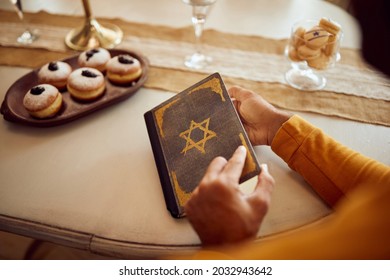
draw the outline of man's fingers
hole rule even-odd
[[[251,95],[255,95],[253,92],[246,89],[242,88],[238,86],[232,86],[232,87],[228,89],[228,93],[230,97],[236,99],[238,103],[239,102],[242,101],[246,98],[250,97]]]
[[[223,170],[223,173],[228,177],[232,179],[238,183],[240,177],[245,163],[246,155],[247,152],[245,147],[243,146],[239,146],[234,153],[225,166]]]
[[[264,215],[267,211],[271,201],[271,197],[273,190],[275,182],[273,178],[268,171],[268,166],[265,164],[261,164],[261,172],[258,177],[258,181],[256,187],[254,191],[248,198],[248,202],[252,204],[256,208],[259,213]]]
[[[230,87],[228,90],[228,93],[231,98],[235,98],[236,100],[237,96],[237,92],[241,90],[240,89],[238,86],[232,86],[234,87]]]
[[[272,192],[274,187],[275,182],[273,177],[270,175],[267,164],[262,164],[260,165],[261,169],[261,172],[258,177],[258,182],[256,187],[255,192],[257,191],[266,192],[270,194],[270,196]]]
[[[202,182],[209,182],[215,179],[221,172],[227,163],[227,161],[225,158],[221,157],[217,157],[213,159],[209,165],[204,176],[202,180]]]

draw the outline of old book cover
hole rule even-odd
[[[215,73],[166,101],[144,114],[146,124],[167,207],[173,217],[183,217],[183,207],[202,178],[210,162],[217,156],[222,156],[229,159],[239,145],[244,145],[248,151],[244,169],[240,179],[240,183],[260,173],[260,168],[255,154],[220,75]]]

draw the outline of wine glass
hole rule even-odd
[[[38,38],[38,37],[39,36],[29,29],[24,17],[21,0],[9,0],[15,9],[17,14],[21,21],[24,26],[24,32],[17,38],[17,42],[21,43],[22,44],[30,44]]]
[[[285,49],[285,54],[290,61],[292,68],[285,73],[285,78],[289,85],[298,89],[310,91],[319,90],[325,87],[327,81],[323,71],[334,66],[340,59],[339,47],[343,34],[340,25],[329,19],[323,18],[320,20],[306,20],[295,23],[292,28],[289,42]]]
[[[211,63],[212,59],[211,57],[204,54],[202,50],[202,36],[205,22],[211,7],[217,0],[182,0],[184,3],[192,6],[192,23],[194,28],[195,36],[196,51],[190,56],[186,57],[185,61],[185,65],[190,68],[201,69]]]
[[[98,47],[109,48],[113,48],[121,42],[123,37],[123,33],[121,29],[116,25],[107,23],[103,26],[92,16],[89,0],[82,0],[82,2],[85,14],[85,21],[83,26],[74,29],[69,32],[65,38],[65,42],[68,47],[72,49],[80,51],[92,49]]]

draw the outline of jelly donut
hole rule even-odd
[[[111,56],[109,52],[106,49],[102,48],[95,48],[81,53],[78,58],[78,64],[82,67],[89,67],[94,68],[102,72],[106,71],[106,65],[109,60],[110,60]]]
[[[112,58],[107,64],[107,77],[112,83],[122,85],[128,84],[132,82],[141,76],[142,72],[141,64],[140,64],[139,60],[127,54],[122,54]]]
[[[103,74],[99,70],[92,68],[87,67],[83,67],[76,70],[71,73],[68,79],[67,87],[69,92],[72,97],[78,100],[85,101],[90,101],[94,100],[103,95],[105,88],[105,80]]]
[[[32,88],[28,91],[24,97],[23,101],[23,105],[28,112],[32,116],[40,119],[53,117],[57,114],[60,109],[62,105],[62,96],[56,87],[49,84],[41,84]]]
[[[60,61],[53,61],[42,66],[38,72],[38,79],[39,83],[44,84],[50,84],[56,87],[60,90],[62,90],[66,88],[67,80],[72,70],[71,66],[68,63]]]

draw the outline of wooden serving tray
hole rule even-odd
[[[109,51],[112,57],[122,54],[128,54],[136,58],[140,61],[143,72],[140,78],[135,81],[131,86],[120,86],[112,84],[105,76],[106,84],[105,94],[100,98],[94,101],[86,103],[78,101],[72,98],[67,90],[61,92],[63,99],[63,104],[61,109],[57,115],[51,118],[45,119],[38,119],[31,116],[23,106],[23,99],[26,93],[33,87],[39,84],[37,74],[40,68],[33,70],[16,81],[8,90],[6,94],[0,110],[5,120],[22,124],[39,127],[49,127],[64,124],[77,119],[101,109],[129,98],[133,94],[146,82],[148,74],[149,63],[147,59],[136,52],[125,50],[114,49]],[[69,63],[73,70],[80,68],[77,61],[78,55],[66,59],[62,61]]]

